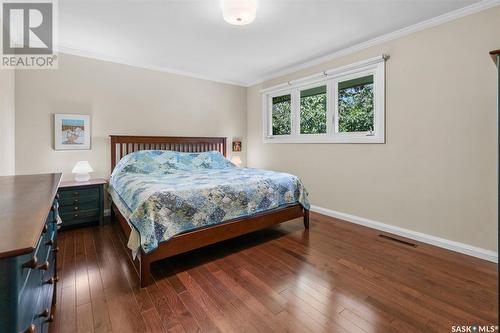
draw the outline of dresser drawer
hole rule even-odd
[[[48,231],[41,236],[37,248],[34,253],[23,257],[19,263],[19,268],[21,271],[21,278],[24,278],[24,282],[20,289],[18,298],[19,318],[19,327],[27,327],[33,323],[37,328],[36,332],[42,332],[40,329],[45,319],[38,317],[48,306],[50,312],[48,304],[52,302],[52,294],[49,293],[52,287],[47,282],[55,273],[55,253],[53,250],[53,244],[55,243],[56,231],[53,231]]]
[[[84,188],[64,189],[60,189],[59,192],[60,198],[62,202],[62,199],[73,198],[81,197],[86,196],[90,196],[99,197],[99,188],[95,187],[92,187],[88,188]]]
[[[98,221],[100,217],[100,209],[81,210],[76,212],[66,213],[61,213],[61,218],[63,222],[63,226],[73,225],[83,223],[89,222]]]

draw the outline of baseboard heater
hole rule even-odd
[[[417,247],[417,244],[409,242],[396,238],[387,235],[381,234],[378,235],[378,236],[385,239],[396,242],[406,245],[406,246]]]

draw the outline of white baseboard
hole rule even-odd
[[[390,225],[376,221],[361,217],[324,208],[317,206],[311,205],[311,211],[360,225],[390,233],[446,249],[468,255],[493,262],[498,263],[498,252],[493,251],[446,239],[419,232]]]

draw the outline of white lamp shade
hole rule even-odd
[[[256,17],[257,7],[257,0],[221,0],[221,4],[223,15],[224,20],[229,23],[235,25],[245,25],[250,23],[254,21]]]
[[[94,171],[88,161],[80,161],[76,163],[71,172],[75,174],[75,180],[78,181],[87,181],[91,178],[90,177],[89,173]]]
[[[240,156],[234,155],[236,156],[232,156],[231,161],[234,164],[238,166],[240,166],[242,164],[242,160],[241,160]]]

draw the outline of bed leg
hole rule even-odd
[[[150,262],[144,259],[146,258],[142,257],[140,263],[140,271],[141,269],[140,276],[140,282],[141,288],[144,288],[148,286],[152,281],[150,269]]]
[[[305,229],[309,229],[309,211],[308,209],[304,209],[304,221],[303,219]]]

